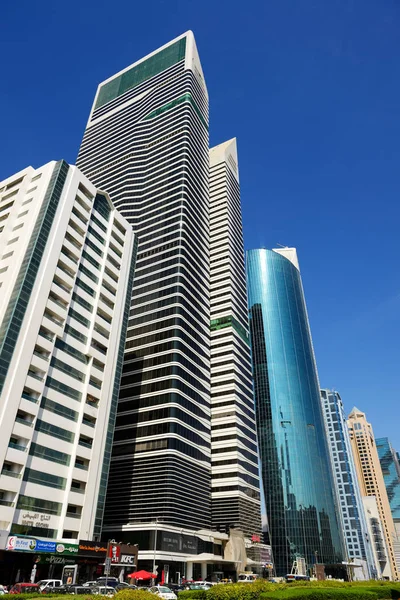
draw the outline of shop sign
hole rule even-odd
[[[260,547],[260,559],[262,563],[265,563],[272,564],[272,555],[271,546],[269,546],[265,545],[265,546]]]
[[[161,537],[161,550],[169,552],[182,552],[190,554],[197,554],[198,548],[198,541],[196,537],[182,534],[175,534],[167,532],[162,532]]]
[[[45,564],[49,565],[53,564],[64,565],[71,565],[75,564],[75,560],[77,560],[73,557],[64,556],[48,555],[41,555],[39,558],[39,564]]]
[[[47,541],[34,538],[29,538],[14,536],[8,536],[6,550],[11,551],[38,552],[51,553],[65,555],[75,555],[78,551],[78,545],[69,543],[65,544],[54,541]]]
[[[79,540],[79,555],[90,556],[94,556],[105,557],[107,552],[107,543],[87,540]]]
[[[17,523],[29,527],[43,528],[44,529],[55,528],[57,522],[60,517],[44,513],[38,513],[28,512],[21,510],[17,512],[15,519]]]
[[[113,564],[122,564],[132,566],[137,566],[138,547],[127,544],[110,543],[108,555],[109,560]]]

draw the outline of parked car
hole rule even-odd
[[[58,588],[62,586],[63,584],[62,580],[58,579],[44,579],[39,581],[38,580],[37,584],[41,593],[48,593],[49,591],[53,591],[54,588]]]
[[[88,592],[87,587],[80,584],[71,584],[63,586],[65,593],[77,595],[75,594],[87,594]]]
[[[120,584],[120,582],[118,578],[114,577],[107,577],[102,576],[97,579],[95,584],[93,585],[98,586],[105,586],[107,582],[107,586],[110,586],[114,588],[118,585]]]
[[[9,593],[12,594],[34,593],[38,593],[40,590],[39,591],[39,586],[38,584],[28,583],[16,583],[11,588]]]
[[[149,588],[149,592],[150,592],[157,595],[165,600],[177,600],[177,596],[169,587],[161,585],[156,585],[158,586],[153,586]]]
[[[175,594],[177,594],[181,591],[183,591],[187,588],[184,585],[180,584],[171,584],[173,583],[167,585]]]
[[[88,581],[84,583],[81,585],[84,587],[92,587],[97,585],[97,582],[95,581]]]
[[[116,592],[115,587],[111,586],[93,586],[90,590],[93,595],[112,596],[114,596]]]
[[[189,589],[192,590],[199,590],[197,589],[207,590],[211,588],[212,586],[213,585],[209,582],[201,581],[197,582],[194,582],[190,584],[189,585]]]
[[[244,573],[239,574],[238,579],[238,583],[252,583],[258,579],[260,577],[256,574],[255,574],[248,572],[247,574],[246,572]]]
[[[2,585],[0,585],[0,595],[3,595],[8,593],[7,587]]]
[[[127,589],[136,590],[139,588],[136,585],[124,583],[125,582],[120,582],[115,588],[116,591],[119,591]]]

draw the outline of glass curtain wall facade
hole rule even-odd
[[[129,523],[150,523],[156,521],[197,529],[211,525],[210,394],[209,217],[209,191],[208,97],[193,34],[188,32],[104,82],[99,87],[84,135],[77,163],[90,180],[108,191],[114,204],[140,237],[115,432],[104,523],[106,528],[116,530]]]
[[[260,502],[260,487],[258,473],[258,454],[254,408],[244,254],[236,140],[232,139],[210,150],[210,293],[211,315],[211,399],[212,425],[212,522],[214,527],[226,530],[232,525],[242,530],[246,535],[259,534],[261,529]]]
[[[301,278],[295,249],[286,248],[277,250],[258,249],[247,252],[247,271],[250,323],[257,424],[263,486],[276,572],[279,577],[290,573],[294,559],[304,557],[309,568],[317,561],[326,565],[343,561],[342,544],[337,519],[332,476],[324,427],[317,373]]]
[[[400,462],[398,453],[393,448],[388,438],[376,438],[376,446],[380,463],[382,470],[385,485],[393,518],[400,521]]]
[[[321,399],[336,491],[338,499],[339,517],[344,535],[345,547],[347,555],[346,560],[358,559],[366,562],[367,572],[363,573],[364,569],[355,569],[354,575],[355,579],[362,578],[376,578],[381,575],[376,569],[363,506],[350,440],[343,403],[338,392],[324,389],[321,392]]]
[[[388,438],[376,438],[376,445],[381,466],[384,480],[391,510],[395,529],[395,534],[393,544],[397,572],[400,573],[400,460],[399,453],[394,450]]]

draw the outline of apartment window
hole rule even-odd
[[[100,263],[96,260],[85,250],[83,250],[82,253],[82,257],[85,259],[97,269],[100,269],[101,267]]]
[[[72,432],[46,422],[41,420],[42,419],[37,419],[35,429],[37,431],[45,433],[49,435],[68,442],[73,442],[74,440],[75,434]]]
[[[107,221],[108,221],[110,216],[111,210],[110,206],[107,200],[103,195],[99,194],[97,194],[95,198],[94,205],[94,210],[95,210]]]
[[[98,283],[99,280],[97,276],[92,273],[88,268],[81,264],[79,267],[79,271],[80,271],[83,273],[89,278],[96,283]]]
[[[88,230],[88,232],[92,235],[103,245],[104,245],[105,241],[104,236],[102,237],[93,227],[89,225]],[[96,252],[98,251],[97,249]]]
[[[21,509],[30,511],[34,511],[43,512],[55,515],[61,515],[62,505],[63,504],[47,500],[28,496],[20,495],[18,499],[17,505],[17,509]]]
[[[12,231],[18,230],[19,229],[23,227],[24,225],[24,223],[22,223],[18,225],[13,228]]]
[[[23,206],[31,202],[32,202],[33,198],[34,197],[32,197],[28,199],[23,202],[21,206]],[[21,215],[23,214],[19,215],[19,216],[23,216]],[[27,213],[22,213],[25,214]]]
[[[68,343],[57,338],[55,345],[56,348],[61,350],[66,353],[83,363],[86,364],[88,363],[88,357],[74,347],[68,344]]]
[[[66,325],[64,331],[64,333],[70,335],[84,344],[86,345],[88,337],[83,334],[74,328],[70,325]]]
[[[122,253],[111,241],[109,246],[113,251],[119,258],[122,258]]]
[[[103,251],[99,249],[97,245],[93,243],[90,239],[86,239],[86,243],[88,247],[92,249],[96,254],[102,258],[104,255]]]
[[[14,252],[12,251],[10,252],[9,252],[5,254],[2,256],[2,260],[6,259],[7,258],[8,258],[13,255]]]
[[[28,468],[25,468],[23,479],[25,481],[34,483],[45,486],[63,490],[65,489],[66,482],[65,478],[53,475],[40,471]]]
[[[91,219],[102,231],[107,232],[107,227],[93,214],[92,213]]]
[[[82,397],[82,393],[71,387],[58,381],[51,377],[47,377],[46,386],[59,392],[71,398],[76,400],[81,401]]]
[[[79,322],[86,327],[90,327],[90,321],[81,315],[76,311],[74,309],[70,308],[68,314],[70,316],[77,320]]]
[[[91,313],[93,312],[93,308],[92,304],[87,301],[80,296],[75,292],[74,292],[72,296],[72,300],[73,300],[79,304],[83,307],[89,312]]]
[[[53,357],[51,360],[50,365],[55,368],[62,372],[79,381],[82,382],[84,381],[85,377],[84,373],[62,361],[60,359]]]
[[[68,419],[76,422],[78,418],[79,413],[72,409],[62,404],[56,402],[48,398],[43,397],[41,401],[41,408],[45,409],[53,413]],[[66,435],[63,429],[60,434],[63,436],[59,439],[65,439]]]
[[[94,326],[94,330],[101,335],[107,339],[109,339],[109,333],[106,329],[102,327],[97,323],[95,323]]]
[[[27,215],[29,211],[27,210],[24,211],[18,214],[17,218],[19,218],[26,215],[26,213]]]
[[[31,179],[31,182],[38,180],[40,177],[41,179],[42,173],[40,173],[38,174]]]
[[[95,295],[95,291],[81,279],[77,278],[75,283],[76,283],[77,286],[81,288],[87,293],[91,296],[94,297]]]
[[[49,461],[62,465],[69,466],[70,462],[70,455],[32,442],[30,448],[29,455],[36,456]]]

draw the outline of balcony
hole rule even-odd
[[[0,499],[0,505],[3,506],[9,507],[13,507],[15,506],[15,502],[11,502],[6,500]]]
[[[28,376],[31,377],[36,380],[42,382],[44,382],[45,378],[45,373],[41,374],[38,372],[31,370],[28,371]]]
[[[22,393],[22,398],[29,401],[33,403],[38,403],[39,397],[35,397],[26,393]]]
[[[15,478],[20,479],[22,476],[22,474],[15,471],[4,469],[1,471],[1,475],[5,475],[6,476]]]
[[[28,451],[27,450],[27,446],[24,446],[20,444],[13,442],[10,441],[8,445],[9,449],[10,448],[24,452]]]
[[[21,424],[26,426],[31,427],[33,426],[33,421],[29,421],[29,420],[24,418],[20,416],[16,416],[15,421]]]

